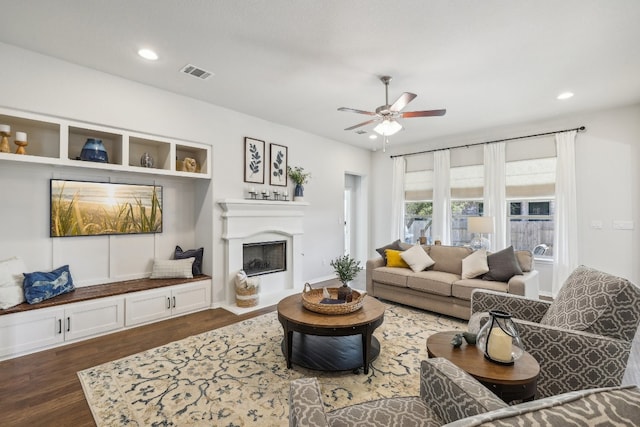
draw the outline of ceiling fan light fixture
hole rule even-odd
[[[389,136],[393,135],[402,129],[402,125],[395,120],[391,119],[385,119],[377,125],[374,129],[375,132],[381,135],[385,136]]]

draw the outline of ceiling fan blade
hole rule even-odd
[[[355,129],[369,124],[374,122],[379,121],[376,119],[372,119],[358,124],[344,129],[345,130],[347,131]]]
[[[417,97],[417,95],[412,93],[404,92],[405,93],[401,94],[399,98],[391,105],[390,110],[391,111],[397,112],[401,110],[410,102],[415,98]]]
[[[375,112],[372,112],[355,109],[345,107],[341,107],[337,109],[339,110],[338,111],[352,112],[355,113],[368,115],[373,116],[377,115],[376,114]]]
[[[446,111],[446,109],[441,109],[437,110],[417,111],[407,112],[401,113],[401,117],[403,118],[422,117],[437,116],[441,116],[445,115]]]

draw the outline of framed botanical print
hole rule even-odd
[[[287,186],[287,173],[288,151],[286,146],[270,143],[270,185],[277,186]]]
[[[245,137],[245,151],[244,182],[264,184],[265,161],[264,159],[265,149],[265,141],[259,140],[253,138]]]

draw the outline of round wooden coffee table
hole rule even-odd
[[[454,348],[451,341],[457,330],[433,334],[427,340],[427,351],[429,357],[442,357],[448,360],[471,375],[488,388],[495,394],[507,403],[517,400],[528,401],[535,398],[537,380],[540,370],[539,364],[526,350],[521,357],[515,361],[514,365],[508,366],[496,364],[486,359],[481,351],[474,345],[468,345],[465,340],[459,348]]]
[[[335,315],[321,314],[303,308],[301,294],[295,294],[281,300],[277,306],[278,318],[284,329],[284,336],[282,347],[287,364],[287,368],[291,368],[292,363],[312,369],[332,371],[355,370],[364,367],[364,373],[368,374],[370,363],[379,355],[380,345],[372,332],[383,323],[385,306],[373,297],[365,296],[362,308],[352,313]]]

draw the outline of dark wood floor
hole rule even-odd
[[[76,373],[81,370],[130,355],[196,334],[221,327],[275,310],[275,306],[244,315],[238,316],[222,309],[208,310],[152,324],[9,360],[0,362],[0,426],[74,426],[95,426],[91,412],[87,403]]]

